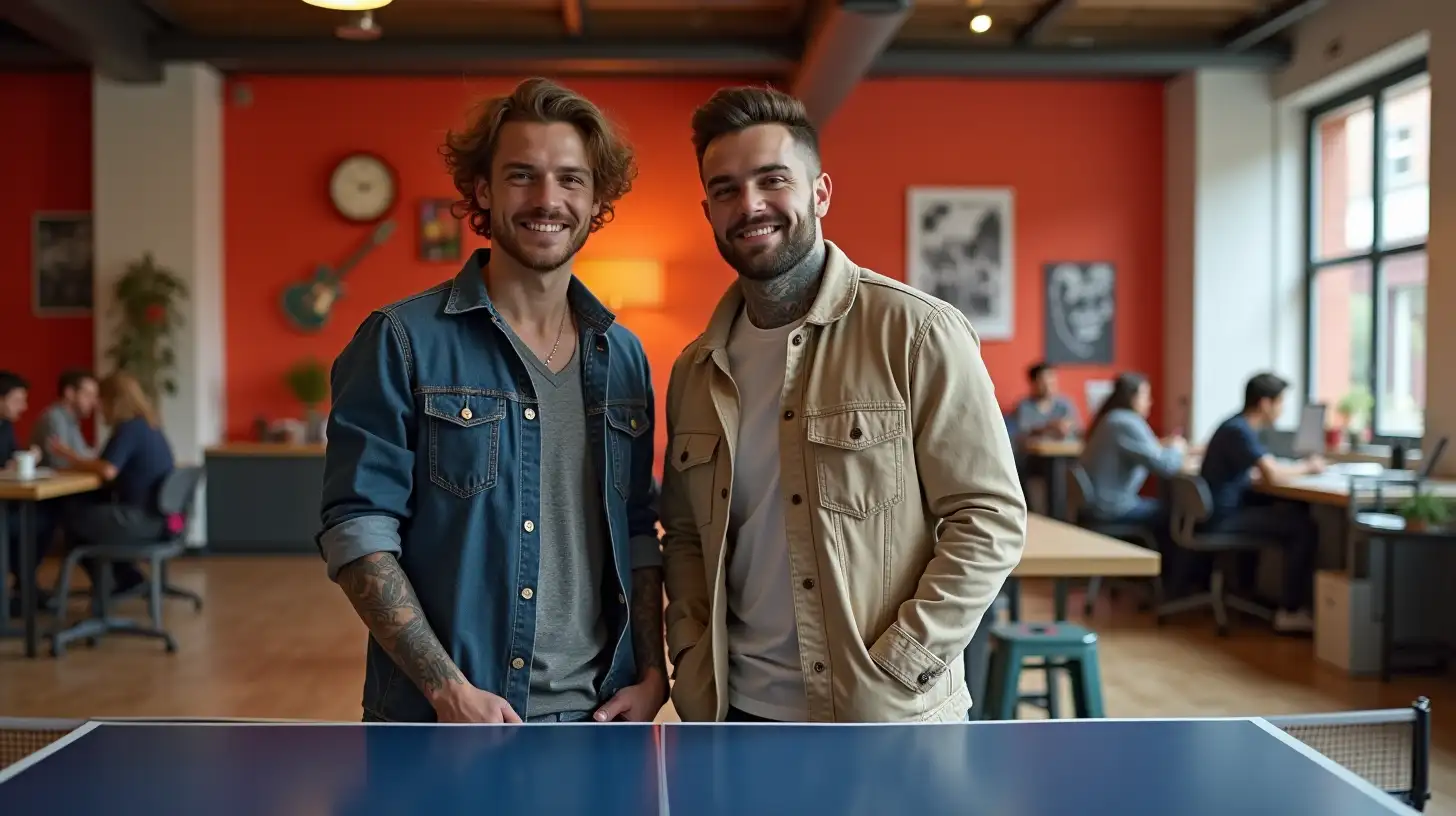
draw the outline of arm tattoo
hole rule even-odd
[[[658,566],[633,569],[631,616],[632,622],[631,627],[639,680],[643,679],[649,669],[656,668],[666,676],[666,667],[663,628],[663,572]]]
[[[440,643],[427,621],[406,575],[394,556],[386,553],[376,553],[348,564],[338,573],[338,583],[372,634],[395,662],[426,696],[438,692],[453,683],[465,683],[464,677]]]

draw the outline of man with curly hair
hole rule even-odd
[[[370,630],[363,704],[365,720],[473,722],[652,720],[666,700],[661,565],[654,506],[653,392],[642,344],[572,275],[572,259],[630,188],[636,171],[632,151],[593,103],[547,80],[533,79],[486,103],[466,131],[450,134],[441,152],[461,197],[455,209],[493,248],[477,250],[453,279],[369,314],[334,364],[319,548],[334,579]]]

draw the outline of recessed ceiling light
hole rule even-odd
[[[331,10],[348,11],[362,11],[379,9],[389,4],[393,0],[302,0],[307,4]]]
[[[983,33],[989,30],[992,24],[992,20],[990,16],[986,14],[978,14],[971,19],[969,29],[975,33]]]

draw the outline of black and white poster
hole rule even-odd
[[[93,304],[93,237],[91,213],[37,213],[34,220],[33,249],[33,271],[34,310],[37,315],[54,316],[90,314]]]
[[[908,250],[906,283],[957,306],[968,318],[982,341],[1010,340],[1013,334],[1015,275],[1013,257],[1013,192],[1004,188],[964,188],[918,187],[909,189],[908,210]]]
[[[1046,290],[1045,311],[1045,360],[1057,364],[1111,364],[1113,360],[1113,335],[1115,312],[1115,267],[1109,262],[1054,262],[1045,265]]]

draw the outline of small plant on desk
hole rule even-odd
[[[288,386],[295,396],[305,407],[307,412],[306,439],[308,443],[323,442],[323,415],[319,408],[327,400],[329,385],[327,368],[315,358],[307,358],[296,363],[288,372],[286,378]]]
[[[1406,529],[1415,532],[1421,532],[1429,529],[1442,527],[1449,522],[1451,515],[1451,507],[1448,499],[1425,492],[1421,492],[1418,487],[1416,494],[1402,503],[1397,512],[1406,520]]]

